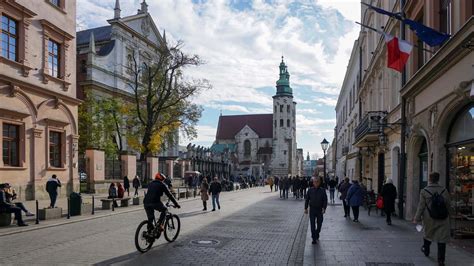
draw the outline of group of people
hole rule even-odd
[[[445,265],[446,243],[450,238],[449,212],[450,206],[449,192],[443,186],[439,185],[440,174],[435,172],[429,175],[429,182],[427,186],[420,191],[420,199],[416,214],[413,220],[414,225],[423,222],[424,232],[423,243],[421,250],[425,256],[430,256],[430,248],[432,241],[437,242],[438,246],[438,265]],[[305,214],[309,213],[312,239],[314,245],[318,241],[323,221],[323,216],[326,211],[328,201],[322,178],[313,177],[312,181],[313,185],[307,192],[305,203]],[[353,180],[351,184],[348,177],[346,178],[337,186],[344,208],[344,217],[350,217],[350,210],[352,209],[354,222],[358,222],[359,214],[359,207],[363,205],[367,193],[365,188],[359,184],[358,180]],[[392,224],[391,216],[395,209],[395,201],[397,197],[397,191],[391,178],[387,178],[380,191],[377,206],[383,209],[386,217],[386,221],[388,225]],[[331,190],[336,188],[333,183],[328,185],[332,199],[334,194]]]
[[[203,211],[207,211],[207,201],[209,200],[209,196],[213,197],[212,198],[212,203],[213,207],[212,211],[216,211],[216,204],[219,210],[221,208],[219,200],[219,196],[221,191],[222,191],[222,186],[218,178],[219,177],[214,177],[214,180],[209,184],[207,180],[208,179],[203,179],[203,181],[201,184],[200,191],[201,195],[201,199],[203,203]]]
[[[312,185],[309,177],[298,176],[292,177],[279,177],[277,176],[273,177],[268,177],[267,182],[270,187],[272,193],[275,187],[275,192],[280,191],[280,199],[288,199],[289,191],[291,191],[294,198],[303,200],[306,196],[306,192],[308,188]]]

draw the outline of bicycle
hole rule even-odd
[[[159,230],[160,226],[158,224],[156,217],[153,222],[153,226],[150,232],[148,232],[148,220],[145,220],[140,223],[136,231],[135,236],[135,246],[139,252],[144,253],[150,250],[153,244],[156,240],[160,238],[162,231]],[[162,224],[165,230],[163,231],[165,239],[170,243],[176,240],[179,234],[180,230],[180,219],[176,214],[172,214],[167,208],[165,218]],[[166,207],[170,207],[176,208],[176,205],[171,205],[169,201],[165,205]]]

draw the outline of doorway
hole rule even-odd
[[[426,139],[424,139],[422,144],[418,155],[420,168],[419,176],[420,178],[419,189],[421,192],[421,188],[422,189],[428,185],[428,151]]]

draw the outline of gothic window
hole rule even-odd
[[[290,121],[291,120],[287,119],[287,127],[290,127]]]
[[[280,106],[280,112],[283,112],[283,107],[285,106],[281,105]]]
[[[283,119],[280,119],[280,127],[284,127],[284,124]]]
[[[251,154],[251,144],[249,140],[245,140],[244,143],[244,156],[250,156]]]

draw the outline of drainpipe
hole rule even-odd
[[[398,193],[399,191],[398,199],[398,203],[399,215],[401,219],[404,219],[404,182],[406,178],[406,148],[405,150],[406,140],[406,101],[405,97],[401,96],[401,128],[400,145],[401,143],[400,152],[400,156],[399,175],[400,175],[398,187]],[[406,68],[405,65],[402,72],[401,81],[401,89],[403,88],[406,82]],[[405,40],[405,24],[403,20],[401,23],[401,40]],[[405,6],[405,0],[401,0],[400,3],[401,14],[404,19],[405,16],[404,8]]]

